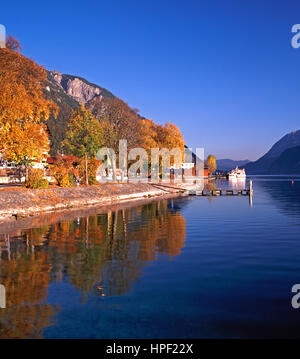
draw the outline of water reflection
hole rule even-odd
[[[268,194],[271,198],[273,203],[283,214],[299,219],[300,217],[300,182],[299,178],[295,179],[291,177],[291,178],[280,177],[280,176],[269,178],[271,177],[265,177],[260,177],[254,178],[254,184],[256,188],[264,193]],[[270,181],[272,181],[272,185],[270,185]]]
[[[4,285],[6,289],[6,309],[0,309],[0,338],[41,338],[43,328],[52,324],[51,319],[58,309],[46,303],[47,291],[50,280],[50,271],[51,267],[48,254],[38,250],[36,252],[34,246],[29,244],[27,235],[24,241],[11,241],[10,235],[5,235],[1,242],[0,283]]]
[[[175,206],[165,200],[138,207],[112,210],[102,214],[97,214],[19,231],[13,234],[0,235],[0,283],[6,287],[7,297],[7,309],[0,310],[0,338],[43,338],[43,329],[55,323],[55,315],[60,311],[60,307],[51,305],[47,301],[49,283],[54,282],[66,281],[81,293],[83,304],[88,294],[101,297],[106,296],[121,295],[130,291],[134,282],[141,277],[141,271],[147,262],[155,260],[160,256],[171,258],[180,254],[185,244],[186,230],[185,220]]]
[[[229,178],[229,187],[233,189],[245,189],[246,187],[246,178]]]

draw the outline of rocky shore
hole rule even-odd
[[[55,188],[31,190],[20,187],[4,188],[0,189],[0,222],[14,221],[25,217],[36,216],[42,213],[47,213],[61,210],[86,208],[96,206],[98,207],[105,206],[138,200],[159,197],[163,198],[172,195],[180,195],[183,191],[177,188],[170,186],[164,187],[159,185],[139,183],[131,184],[106,184],[91,186],[85,186],[66,188]]]

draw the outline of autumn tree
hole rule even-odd
[[[166,148],[170,150],[174,148],[179,148],[183,153],[185,142],[183,136],[178,127],[174,124],[168,122],[163,126],[159,124],[155,124],[152,120],[148,119],[139,119],[138,132],[139,136],[140,146],[147,150],[150,155],[151,148],[157,147],[162,148]]]
[[[117,156],[119,152],[119,140],[127,140],[127,146],[128,150],[137,147],[139,143],[138,131],[137,130],[139,117],[137,113],[138,111],[131,108],[123,101],[118,98],[103,98],[99,97],[89,103],[88,107],[96,118],[100,120],[103,131],[104,146],[113,149]],[[116,178],[116,164],[113,158],[109,158],[110,162],[112,163],[113,175],[114,181]]]
[[[183,136],[177,126],[168,122],[164,126],[155,124],[152,120],[143,118],[138,115],[138,110],[130,108],[127,104],[118,98],[106,98],[98,97],[89,102],[87,106],[95,117],[100,120],[103,132],[104,143],[105,147],[112,148],[117,155],[119,151],[119,140],[127,140],[127,144],[128,150],[137,147],[141,147],[145,149],[150,157],[151,152],[151,148],[166,148],[170,150],[174,148],[180,148],[183,155],[184,151],[184,141]],[[113,173],[116,172],[113,165]]]
[[[38,162],[47,156],[49,149],[49,139],[46,126],[42,123],[38,123],[25,121],[24,123],[20,123],[16,122],[4,127],[0,132],[2,141],[1,144],[3,148],[2,151],[2,155],[8,160],[16,163],[17,165],[25,167],[25,176],[27,182],[28,174],[28,167],[34,162]]]
[[[206,164],[208,167],[211,173],[215,172],[217,168],[216,160],[215,156],[211,155],[210,155],[207,157]]]
[[[51,173],[60,187],[69,187],[73,184],[75,176],[76,177],[78,177],[78,171],[73,165],[73,159],[69,157],[65,156],[62,156],[58,155],[54,163],[51,167]]]
[[[140,140],[139,146],[143,148],[147,151],[148,155],[149,157],[151,153],[151,148],[154,148],[159,147],[158,138],[158,130],[157,132],[158,127],[154,122],[153,120],[149,119],[142,119],[138,121],[138,130],[139,142]]]
[[[0,127],[2,128],[13,123],[23,123],[26,121],[39,123],[43,120],[46,121],[49,117],[51,113],[56,113],[57,109],[56,105],[52,101],[45,99],[43,91],[46,85],[47,73],[45,69],[34,62],[18,53],[6,48],[0,50]]]
[[[87,165],[88,173],[88,183],[92,185],[97,183],[96,177],[97,175],[97,170],[100,165],[101,165],[101,161],[98,160],[94,158],[89,158],[88,161]],[[81,159],[81,160],[78,167],[79,176],[86,182],[86,166],[85,159]]]
[[[137,146],[138,142],[137,128],[139,116],[137,114],[137,110],[132,109],[123,101],[118,98],[106,98],[104,99],[98,98],[91,104],[89,104],[89,108],[95,117],[103,123],[103,128],[104,144],[106,147],[113,148],[117,154],[118,153],[119,147],[119,140],[127,140],[127,144],[129,149]]]
[[[44,97],[43,90],[46,84],[47,74],[45,69],[37,64],[33,61],[12,50],[17,50],[19,46],[16,39],[8,38],[8,48],[0,49],[0,135],[1,151],[5,158],[26,166],[33,161],[41,159],[49,145],[46,130],[43,122],[47,120],[52,112],[56,114],[57,108],[55,104]]]
[[[80,157],[84,157],[85,161],[85,174],[86,184],[89,185],[88,176],[88,158],[93,158],[96,154],[99,149],[103,146],[103,132],[100,124],[98,120],[94,118],[90,111],[88,110],[81,104],[79,109],[74,111],[68,123],[68,128],[66,133],[66,137],[62,144],[65,151],[68,154]]]
[[[179,148],[182,154],[182,161],[184,158],[184,146],[185,142],[183,136],[178,127],[174,124],[168,122],[163,126],[159,124],[155,124],[152,120],[148,119],[140,119],[138,129],[140,145],[139,146],[145,149],[150,157],[151,153],[151,148],[165,148],[171,150],[174,148]],[[171,162],[170,164],[174,165],[174,158],[171,158]],[[159,161],[161,164],[161,159]]]
[[[169,122],[167,122],[163,127],[159,125],[157,131],[158,137],[158,141],[161,147],[164,147],[170,150],[173,148],[179,148],[182,152],[182,154],[184,150],[184,146],[185,142],[182,134],[179,129],[176,125]]]
[[[13,51],[19,51],[21,50],[21,46],[19,41],[12,36],[10,35],[9,34],[6,38],[6,48]]]

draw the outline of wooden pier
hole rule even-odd
[[[166,192],[171,193],[175,191],[187,194],[187,195],[204,196],[225,196],[223,195],[230,196],[249,196],[252,200],[253,190],[252,179],[249,182],[249,188],[241,189],[208,189],[198,190],[196,185],[188,185],[181,184],[179,188],[179,186],[169,185],[162,183],[156,183],[151,185],[162,190]]]
[[[194,190],[189,190],[189,195],[204,196],[222,196],[226,195],[231,196],[249,196],[250,194],[250,190],[248,189],[214,189],[210,190],[204,190],[200,191]]]
[[[248,196],[252,197],[253,193],[253,189],[252,180],[250,180],[249,183],[249,188],[243,189],[213,189],[209,190],[205,189],[201,191],[193,190],[188,190],[188,194],[190,195],[203,196],[221,196],[225,195],[230,196]]]

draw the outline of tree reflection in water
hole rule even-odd
[[[60,309],[47,303],[48,287],[51,281],[58,281],[66,280],[82,293],[82,303],[88,294],[103,296],[121,295],[130,291],[132,285],[141,275],[141,269],[147,262],[156,260],[157,255],[164,255],[170,258],[180,254],[185,242],[185,220],[177,209],[169,208],[167,199],[137,207],[112,210],[104,214],[98,214],[20,231],[17,236],[0,235],[0,283],[5,285],[7,293],[7,309],[0,310],[0,338],[41,338],[43,334],[43,329],[55,322],[55,315]]]

